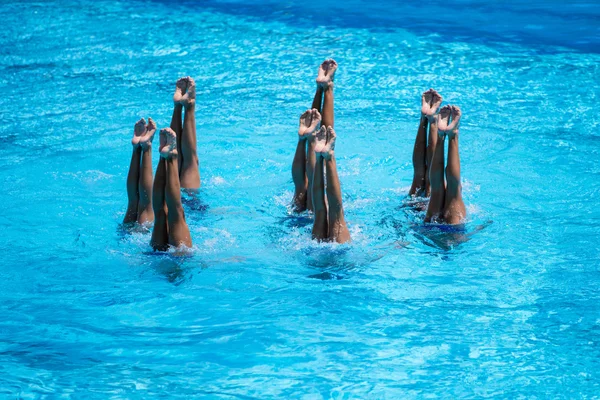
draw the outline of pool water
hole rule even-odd
[[[266,2],[250,7],[239,1],[190,2],[69,0],[0,5],[3,28],[0,34],[0,198],[3,259],[0,268],[0,396],[8,398],[267,398],[595,398],[600,392],[600,120],[598,113],[600,65],[599,7],[592,3],[549,3],[527,7],[510,1],[501,7],[481,1],[433,1],[430,10],[416,5],[316,2],[299,4]],[[175,79],[192,74],[198,85],[197,125],[202,184],[199,195],[184,202],[194,245],[193,254],[184,258],[150,252],[148,232],[125,233],[120,226],[126,207],[125,185],[134,121],[151,116],[161,128],[170,122]],[[291,171],[299,114],[311,105],[318,63],[333,56],[340,65],[336,78],[336,150],[347,221],[354,242],[348,245],[320,244],[310,241],[311,216],[292,216],[289,206],[293,191]],[[463,110],[460,145],[465,202],[469,215],[465,233],[424,228],[421,214],[404,203],[412,178],[411,154],[419,118],[421,92],[432,87]]]

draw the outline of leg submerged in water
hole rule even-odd
[[[316,137],[314,141],[316,160],[313,179],[313,183],[311,187],[314,211],[314,220],[312,232],[312,238],[321,241],[328,239],[328,214],[327,205],[325,199],[324,159],[317,151],[320,141],[326,141],[326,129],[323,125],[320,130],[313,133]]]
[[[182,152],[182,160],[180,168],[180,173],[179,177],[182,188],[191,189],[199,189],[201,184],[200,178],[199,161],[197,154],[197,140],[195,114],[195,102],[196,90],[195,81],[190,77],[188,77],[186,91],[182,96],[180,102],[184,108],[184,117],[183,128],[180,139],[178,139],[178,153]]]
[[[303,212],[307,207],[309,182],[307,175],[307,162],[306,158],[307,144],[307,139],[312,138],[312,134],[316,129],[321,119],[320,113],[315,109],[304,111],[300,118],[300,125],[298,133],[298,142],[292,165],[292,176],[295,188],[295,191],[293,200],[295,212]],[[313,182],[311,176],[310,182]],[[310,152],[310,144],[308,149]],[[315,171],[313,166],[312,171]]]
[[[413,181],[409,192],[409,196],[424,196],[428,197],[430,194],[430,188],[428,171],[433,153],[433,149],[437,140],[437,135],[433,135],[429,134],[429,141],[427,137],[427,129],[431,122],[434,118],[443,99],[434,89],[430,89],[423,93],[421,98],[422,102],[420,123],[415,140],[412,157],[413,169]]]
[[[156,129],[156,126],[153,120],[149,117],[145,133],[140,139],[140,147],[142,152],[141,161],[141,166],[139,184],[139,197],[137,222],[141,224],[152,222],[154,219],[154,214],[152,206],[152,187],[153,183],[152,170],[152,143]]]
[[[327,177],[327,186],[326,191],[329,210],[328,215],[328,238],[338,243],[345,243],[351,240],[350,235],[345,220],[342,201],[341,187],[337,171],[337,167],[334,153],[336,137],[334,129],[330,125],[327,129],[327,135],[326,142],[323,146],[319,145],[319,154],[325,161],[325,166]]]
[[[183,106],[181,103],[183,95],[186,93],[188,84],[188,77],[183,77],[177,80],[175,92],[173,97],[174,107],[171,120],[170,127],[177,135],[178,164],[180,171],[183,161],[183,152],[181,149],[181,142],[183,126],[182,123],[183,110]]]
[[[409,191],[409,196],[420,196],[425,195],[427,169],[426,156],[428,119],[422,115],[415,140],[412,157],[413,169],[413,179],[411,187]]]
[[[309,135],[306,145],[306,167],[307,191],[306,208],[311,211],[314,211],[312,196],[312,187],[315,167],[316,165],[316,157],[314,151],[314,145],[313,136]],[[319,73],[317,79],[317,85],[311,109],[319,113],[319,119],[321,118],[320,114],[321,112],[323,97],[323,90],[318,83],[318,78],[321,74],[323,70],[323,63],[319,68]]]
[[[447,224],[454,225],[461,223],[466,217],[466,208],[462,199],[462,189],[460,173],[460,162],[458,141],[461,112],[457,106],[452,106],[452,122],[449,127],[445,127],[449,141],[448,148],[448,156],[446,170],[446,177],[447,185],[444,209],[444,219]]]
[[[168,240],[170,245],[176,247],[183,245],[190,247],[192,246],[190,231],[186,222],[183,207],[181,203],[181,190],[179,176],[177,157],[177,142],[175,132],[168,127],[160,131],[160,142],[161,140],[160,152],[161,158],[165,159],[166,169],[165,194],[165,201],[168,211],[167,217],[168,225]]]
[[[333,128],[334,120],[334,96],[333,92],[334,84],[334,75],[338,66],[336,62],[330,59],[323,62],[323,72],[317,80],[323,89],[322,127],[315,137],[315,145],[314,150],[317,157],[317,170],[322,163],[324,163],[327,180],[326,197],[327,195],[327,209],[325,215],[327,216],[326,229],[328,239],[340,243],[344,243],[350,241],[350,235],[345,221],[342,202],[341,188],[334,153],[336,139],[336,135]],[[315,183],[317,178],[317,171],[315,171]],[[322,166],[319,172],[323,172]],[[317,222],[315,217],[315,227]]]
[[[445,138],[446,134],[444,130],[438,130],[438,125],[442,126],[446,126],[452,110],[447,106],[441,109],[438,117],[430,122],[430,135],[438,135],[437,142],[433,151],[433,155],[429,172],[429,177],[431,189],[431,195],[425,219],[425,222],[435,222],[441,220],[444,206],[446,191],[444,177],[444,152]]]
[[[168,212],[165,200],[166,174],[166,164],[165,159],[161,157],[156,170],[152,195],[152,200],[155,220],[150,244],[155,251],[164,251],[168,250],[169,244],[168,224],[167,221]]]
[[[428,111],[422,104],[422,115],[426,117],[429,124],[436,118],[439,111],[439,108],[443,100],[442,96],[438,92],[433,89],[429,89],[429,94],[427,97],[429,101],[429,107]],[[437,133],[432,135],[430,129],[427,146],[426,155],[426,167],[427,171],[425,174],[425,196],[429,198],[431,191],[428,170],[429,170],[432,160],[438,137]]]
[[[133,152],[132,153],[127,179],[127,188],[128,204],[123,223],[129,223],[136,222],[138,218],[139,188],[141,151],[140,141],[146,130],[146,124],[144,119],[142,118],[134,125],[134,135],[132,139]]]

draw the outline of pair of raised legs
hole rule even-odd
[[[151,245],[155,251],[166,251],[170,246],[177,247],[184,245],[191,248],[192,243],[189,229],[185,219],[185,215],[181,201],[181,189],[180,184],[176,133],[171,128],[165,128],[160,131],[160,160],[156,172],[154,183],[152,200],[155,218],[151,241]]]
[[[196,90],[195,81],[190,77],[184,77],[177,80],[175,93],[173,97],[174,105],[170,128],[176,135],[177,139],[177,157],[181,187],[187,189],[199,189],[201,184],[199,168],[199,160],[197,154],[197,143],[195,113],[195,102]],[[182,122],[182,113],[183,115],[183,125]]]
[[[445,106],[437,113],[443,99],[435,90],[431,89],[422,94],[422,101],[421,118],[413,152],[413,165],[414,171],[413,182],[408,195],[430,197],[424,222],[442,222],[452,225],[461,223],[466,216],[466,210],[462,197],[462,190],[460,174],[460,160],[458,148],[458,140],[461,112],[457,106]],[[448,155],[444,178],[444,150],[446,137],[448,137]],[[426,134],[429,126],[429,135]]]
[[[334,152],[336,137],[333,127],[334,123],[334,107],[333,82],[337,64],[334,60],[327,60],[320,65],[317,81],[317,88],[313,101],[312,108],[301,115],[300,119],[299,138],[292,166],[292,175],[295,187],[294,202],[295,211],[299,212],[308,209],[314,211],[314,221],[312,233],[312,238],[321,241],[327,240],[343,243],[351,240],[344,216],[341,191]],[[325,176],[327,185],[325,186]]]
[[[140,224],[151,223],[154,219],[154,215],[152,207],[152,142],[156,128],[154,121],[149,117],[147,125],[143,118],[142,118],[135,124],[132,142],[133,149],[130,164],[127,180],[127,186],[128,204],[123,223],[127,224],[136,222]]]

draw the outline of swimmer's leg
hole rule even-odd
[[[188,81],[187,76],[179,79],[176,83],[176,88],[175,93],[173,97],[174,103],[174,108],[170,125],[170,128],[176,133],[177,137],[177,143],[178,165],[181,170],[183,162],[183,152],[181,148],[182,146],[181,140],[183,127],[182,124],[182,114],[183,106],[181,103],[182,98],[185,93],[187,89]]]
[[[430,198],[431,192],[431,186],[428,172],[431,167],[433,156],[438,140],[438,135],[436,131],[433,135],[431,132],[431,128],[430,128],[428,137],[428,141],[426,153],[426,166],[425,183],[425,196]]]
[[[168,239],[171,246],[178,247],[182,245],[189,247],[192,245],[190,232],[186,222],[183,207],[181,201],[181,190],[178,167],[176,144],[176,133],[167,127],[166,129],[161,130],[161,157],[165,160],[166,168],[165,200],[168,210],[167,218],[168,222]]]
[[[316,162],[314,171],[313,184],[311,188],[312,194],[314,213],[314,221],[312,233],[312,238],[321,241],[326,240],[328,236],[327,206],[325,202],[324,163],[323,157],[319,155],[316,155]]]
[[[313,136],[321,120],[321,114],[315,109],[309,109],[300,116],[298,135],[298,142],[292,166],[292,175],[295,187],[294,200],[295,211],[298,212],[304,211],[307,207],[307,195],[309,186],[307,176],[307,164],[306,159],[307,145],[306,143],[308,139],[308,151],[312,158],[314,158],[314,151]],[[314,174],[314,166],[310,171]],[[312,175],[309,180],[312,182]]]
[[[181,102],[185,109],[183,128],[180,140],[179,138],[180,134],[176,132],[178,136],[178,153],[182,152],[183,160],[180,166],[180,182],[182,188],[191,189],[199,189],[201,184],[199,168],[199,160],[197,154],[197,143],[195,113],[195,97],[196,93],[195,83],[193,79],[188,77],[187,91],[183,96]]]
[[[334,60],[326,60],[323,64],[327,64],[326,70],[327,72],[326,78],[320,83],[323,88],[323,108],[321,113],[322,117],[321,125],[327,127],[334,127],[334,98],[333,91],[334,83],[333,81],[335,72],[337,69],[337,64]]]
[[[466,209],[462,197],[462,189],[460,173],[460,162],[458,141],[458,137],[461,111],[458,107],[453,106],[452,111],[452,124],[456,127],[448,132],[449,143],[448,148],[448,157],[446,169],[446,179],[447,183],[446,196],[444,210],[444,220],[450,225],[459,224],[466,216]]]
[[[428,120],[425,116],[421,116],[420,122],[413,150],[412,160],[413,166],[413,178],[412,185],[409,191],[409,196],[425,195],[427,168],[427,164],[426,153],[428,149],[427,144],[427,134]]]
[[[328,211],[328,238],[339,243],[344,243],[351,240],[347,225],[345,221],[342,200],[341,187],[338,175],[334,151],[336,135],[332,127],[327,127],[327,146],[321,154],[325,160],[325,164],[327,177],[327,187],[326,191],[327,195]]]
[[[168,248],[168,231],[167,218],[168,212],[165,200],[166,172],[166,164],[165,159],[161,157],[156,170],[152,195],[152,201],[155,219],[151,241],[151,245],[155,251],[166,251]]]
[[[438,134],[438,127],[439,119],[435,119],[430,122],[430,135],[434,135],[438,135],[438,138],[434,151],[429,172],[429,178],[431,190],[431,195],[426,214],[425,222],[430,222],[439,219],[442,215],[446,192],[444,178],[444,156],[445,134],[443,131]]]
[[[423,98],[429,103],[426,106],[422,101],[422,115],[426,117],[429,122],[437,118],[438,111],[443,99],[441,95],[435,89],[430,89],[423,94]],[[438,137],[438,135],[429,133],[426,155],[426,161],[427,171],[429,170],[432,160]],[[428,172],[425,173],[425,196],[429,197],[431,191]]]
[[[131,223],[137,221],[137,215],[139,198],[138,187],[140,168],[141,149],[139,146],[133,148],[127,180],[127,188],[128,204],[123,223]]]
[[[140,141],[140,146],[142,151],[141,160],[141,165],[138,190],[139,196],[137,222],[141,224],[154,221],[154,214],[152,206],[152,187],[153,183],[152,168],[152,143],[156,127],[154,122],[150,117],[146,128],[146,132]]]
[[[292,165],[292,174],[295,190],[293,200],[294,208],[294,212],[301,212],[307,209],[307,196],[308,180],[306,174],[307,170],[306,151],[307,144],[304,138],[300,137],[298,141]]]
[[[315,93],[312,104],[311,109],[316,109],[320,114],[321,112],[322,103],[323,95],[323,89],[318,83],[317,85],[316,91]]]
[[[137,221],[138,207],[139,197],[138,186],[140,174],[140,165],[141,153],[140,140],[146,131],[146,121],[142,118],[134,125],[134,134],[132,140],[133,150],[129,168],[126,187],[127,187],[128,205],[123,222],[124,223],[129,223]]]
[[[314,151],[314,142],[310,136],[307,141],[306,148],[306,165],[307,189],[306,208],[311,211],[315,211],[314,210],[312,199],[312,190],[311,190],[313,179],[316,162],[316,157]],[[322,102],[323,94],[323,90],[318,84],[313,100],[312,107],[310,108],[317,110],[318,113],[321,113]]]

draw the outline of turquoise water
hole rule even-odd
[[[1,5],[0,62],[0,193],[3,260],[0,269],[0,396],[8,398],[150,398],[161,394],[171,398],[518,398],[595,398],[600,392],[600,167],[598,6],[588,3],[557,7],[558,3],[526,9],[510,2],[503,7],[464,1],[434,2],[430,21],[416,18],[428,12],[415,6],[368,5],[354,0],[345,7],[325,2],[308,6],[266,2],[255,7],[219,2],[184,6],[167,2],[57,1]],[[174,81],[182,75],[193,75],[198,85],[197,123],[203,185],[198,199],[186,202],[186,214],[194,242],[194,253],[185,259],[150,253],[148,233],[124,234],[119,227],[126,207],[125,185],[133,126],[138,118],[151,116],[161,128],[169,124]],[[349,245],[316,244],[310,240],[311,218],[291,216],[289,206],[293,191],[290,169],[295,147],[298,115],[311,105],[318,63],[333,56],[340,65],[336,78],[336,150],[347,220],[354,241]],[[422,229],[421,215],[402,206],[412,178],[411,152],[418,124],[420,93],[432,86],[463,110],[460,147],[465,200],[469,214],[466,238]],[[445,19],[440,13],[445,3],[453,7]],[[519,27],[526,14],[531,25]]]

